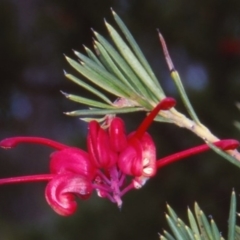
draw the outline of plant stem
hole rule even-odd
[[[207,127],[202,124],[197,124],[193,121],[188,118],[183,114],[172,108],[168,111],[163,111],[159,112],[159,115],[168,119],[178,126],[181,127],[185,128],[189,130],[201,138],[206,142],[208,142],[213,143],[219,141],[220,139],[212,133],[210,131]],[[233,157],[240,161],[240,153],[236,150],[227,150],[226,152]]]

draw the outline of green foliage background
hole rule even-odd
[[[235,106],[235,102],[240,100],[240,2],[232,0],[224,1],[149,0],[115,0],[89,1],[75,0],[69,1],[57,0],[1,1],[0,2],[0,62],[1,66],[0,107],[0,138],[18,135],[36,135],[51,138],[68,144],[85,148],[87,125],[77,119],[65,116],[61,113],[79,108],[77,104],[66,100],[60,93],[59,89],[84,96],[88,94],[65,79],[61,69],[73,71],[66,62],[61,53],[74,57],[70,49],[83,50],[82,44],[92,47],[92,35],[90,27],[107,36],[103,21],[104,16],[111,24],[112,20],[110,7],[114,8],[127,25],[148,59],[167,94],[178,99],[178,95],[171,80],[158,39],[155,28],[159,28],[167,41],[172,58],[179,72],[194,107],[202,122],[221,138],[238,138],[239,133],[233,125],[233,120],[239,120],[239,112]],[[167,201],[184,220],[187,206],[191,207],[196,199],[206,214],[212,215],[224,236],[226,232],[229,203],[229,196],[233,186],[238,196],[239,188],[239,170],[213,153],[209,152],[174,164],[161,170],[155,178],[149,181],[143,189],[127,194],[121,212],[111,203],[93,196],[90,201],[79,202],[79,211],[73,217],[65,218],[56,215],[47,205],[44,198],[44,184],[32,184],[0,187],[0,239],[116,239],[158,239],[158,233],[167,225],[164,216]],[[0,177],[48,172],[48,156],[51,151],[41,146],[24,145],[10,151],[0,150]],[[165,124],[154,123],[150,130],[157,144],[159,157],[179,151],[201,143],[199,139],[186,130]],[[122,116],[127,121],[128,131],[135,130],[145,114],[133,114]],[[184,109],[179,103],[178,109]]]

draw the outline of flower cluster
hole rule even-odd
[[[5,148],[11,148],[20,143],[29,143],[44,144],[57,150],[50,155],[50,173],[37,175],[0,179],[0,184],[16,183],[38,181],[48,181],[45,192],[45,196],[48,203],[58,214],[65,216],[71,215],[76,211],[77,205],[75,197],[85,200],[89,198],[95,188],[99,197],[106,198],[121,207],[122,203],[122,196],[132,189],[138,189],[142,187],[148,179],[154,176],[159,168],[183,158],[209,149],[207,145],[203,145],[157,160],[156,155],[156,147],[152,138],[146,131],[159,111],[163,111],[168,110],[175,105],[175,100],[171,98],[165,98],[156,106],[144,120],[137,130],[127,135],[125,132],[125,128],[123,120],[117,117],[108,120],[106,128],[101,127],[97,121],[91,121],[89,124],[89,130],[87,138],[87,152],[79,148],[71,147],[65,145],[48,139],[36,137],[14,137],[5,139],[0,142],[0,147]],[[238,142],[234,140],[222,140],[214,144],[224,150],[234,149],[238,146]]]

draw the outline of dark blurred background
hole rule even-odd
[[[168,44],[171,55],[176,67],[179,71],[190,98],[202,122],[221,138],[238,138],[240,134],[233,125],[233,121],[240,119],[240,113],[234,105],[240,98],[240,1],[208,0],[195,1],[177,0],[115,0],[89,1],[75,0],[68,1],[60,0],[0,0],[0,64],[1,68],[0,93],[0,139],[11,136],[24,135],[42,136],[68,144],[85,148],[87,124],[78,119],[65,116],[62,112],[85,108],[64,98],[58,91],[62,90],[80,95],[87,93],[64,78],[62,70],[66,69],[70,72],[75,73],[64,60],[63,53],[73,57],[72,49],[83,51],[82,44],[91,47],[92,38],[91,27],[106,36],[108,35],[103,23],[103,18],[114,24],[109,7],[114,9],[126,23],[148,59],[167,94],[178,99],[178,94],[170,78],[156,32],[156,28],[160,29]],[[0,190],[0,239],[6,240],[19,239],[55,239],[62,240],[73,239],[116,240],[121,239],[156,240],[160,231],[167,226],[164,217],[166,201],[186,220],[186,210],[188,205],[192,208],[196,199],[207,215],[213,216],[222,232],[226,236],[227,217],[231,190],[235,188],[238,197],[240,189],[239,170],[211,151],[185,160],[162,169],[155,178],[150,180],[142,190],[129,192],[124,199],[124,204],[121,212],[109,201],[98,198],[94,195],[89,201],[80,201],[78,211],[74,216],[66,218],[59,216],[52,211],[45,201],[44,194],[45,183],[36,183],[2,186]],[[43,173],[48,172],[48,157],[52,150],[45,147],[25,144],[9,151],[0,150],[0,176],[4,177]],[[150,130],[157,144],[159,158],[201,143],[201,140],[186,130],[173,126],[159,123],[153,125]],[[129,114],[122,117],[127,121],[128,131],[135,130],[144,114]],[[185,112],[179,100],[178,109]]]

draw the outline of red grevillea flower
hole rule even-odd
[[[20,183],[24,182],[43,181],[47,181],[45,196],[48,203],[58,214],[65,216],[71,215],[76,211],[77,205],[75,198],[78,197],[84,200],[90,197],[93,190],[95,189],[99,197],[107,198],[121,207],[122,203],[122,196],[131,189],[137,189],[142,187],[148,179],[154,176],[159,168],[186,157],[192,155],[208,150],[209,148],[206,144],[177,153],[158,160],[156,157],[156,147],[152,138],[146,131],[159,111],[170,110],[175,104],[175,100],[171,98],[165,98],[156,106],[144,120],[137,130],[126,135],[124,123],[121,118],[116,117],[111,120],[108,128],[104,129],[95,121],[89,122],[89,130],[87,138],[87,144],[88,152],[82,150],[78,148],[68,146],[48,139],[36,137],[14,137],[5,139],[0,142],[0,147],[7,149],[14,147],[20,143],[29,143],[42,144],[53,148],[57,150],[50,155],[50,173],[37,175],[16,177],[0,179],[0,184]],[[213,143],[223,150],[235,149],[239,144],[237,140],[223,140]],[[127,175],[130,181],[126,179]]]

